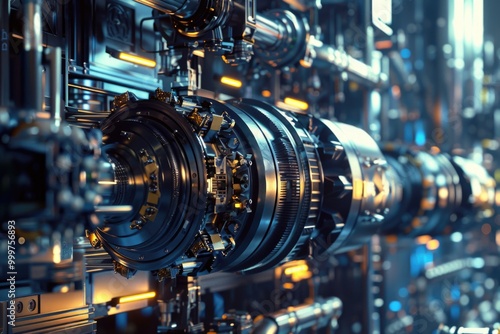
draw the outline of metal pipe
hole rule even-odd
[[[254,34],[254,38],[259,47],[267,49],[273,48],[275,45],[279,44],[284,37],[284,32],[286,29],[283,22],[275,20],[272,20],[263,15],[257,14],[256,19],[256,29]]]
[[[252,334],[258,334],[262,333],[271,334],[299,332],[309,328],[316,327],[321,328],[327,326],[335,326],[337,320],[340,316],[342,312],[342,303],[340,299],[335,296],[325,300],[319,300],[311,304],[303,304],[295,307],[282,310],[269,314],[257,319],[253,329]]]
[[[256,14],[256,28],[253,37],[255,41],[255,53],[261,60],[277,68],[292,65],[298,62],[305,56],[307,47],[308,35],[308,28],[306,22],[299,16],[287,10],[270,10],[263,14]]]
[[[176,17],[183,18],[191,17],[195,13],[199,6],[199,0],[134,0],[137,2],[170,15],[175,15]]]
[[[335,48],[329,45],[322,45],[320,46],[314,46],[316,56],[313,61],[313,66],[320,67],[331,68],[332,66],[353,76],[353,79],[370,84],[375,84],[384,85],[386,80],[380,75],[383,73],[378,73],[374,71],[373,67],[366,64],[349,55],[344,51]]]
[[[334,67],[351,75],[353,79],[371,86],[375,84],[383,84],[380,73],[375,72],[373,67],[358,60],[350,56],[344,51],[315,39],[304,32],[305,28],[295,14],[285,11],[268,13],[263,15],[259,14],[256,15],[256,26],[254,38],[258,56],[269,62],[279,68],[280,62],[276,59],[288,57],[292,62],[302,59],[305,55],[306,46],[314,51],[314,55],[312,66],[320,68],[330,68]],[[278,50],[285,50],[283,46],[286,43],[287,48],[286,55],[278,53]],[[290,41],[296,41],[302,38],[305,39],[300,43],[290,44]]]
[[[10,1],[1,1],[0,6],[0,27],[1,31],[0,40],[0,111],[3,109],[8,107],[10,98],[10,67],[9,50],[9,42],[10,38],[9,25],[10,5]]]
[[[55,121],[58,126],[62,120],[61,115],[61,71],[61,49],[58,47],[48,49],[48,57],[50,64],[50,107],[52,116]]]
[[[24,107],[29,110],[41,110],[42,104],[42,73],[41,68],[43,47],[42,46],[41,12],[41,7],[40,0],[26,0],[24,6],[24,44],[25,56],[24,83],[25,93],[30,95],[30,98],[26,98]]]

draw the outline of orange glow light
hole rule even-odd
[[[432,237],[428,235],[421,235],[415,239],[416,243],[421,245],[426,244],[433,239],[432,238]]]
[[[262,93],[261,93],[263,97],[267,98],[271,97],[271,91],[267,90],[263,90]]]
[[[375,48],[379,50],[388,49],[392,48],[393,44],[391,40],[383,40],[375,42]]]
[[[481,232],[485,235],[488,235],[491,231],[491,225],[488,224],[488,223],[484,223],[486,224],[483,224],[481,228]]]
[[[395,86],[392,86],[391,90],[393,95],[396,99],[399,99],[401,96],[401,91],[399,86],[397,85],[393,85]]]

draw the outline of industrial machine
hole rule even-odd
[[[250,0],[17,0],[0,2],[0,197],[1,237],[0,326],[2,333],[486,333],[499,327],[500,293],[497,277],[500,220],[495,217],[498,138],[495,36],[488,36],[488,4],[482,0],[416,1],[291,0],[266,2]]]

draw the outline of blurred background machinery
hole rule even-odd
[[[500,37],[494,25],[499,4],[492,0],[323,0],[256,1],[252,0],[13,0],[0,3],[0,219],[0,329],[4,333],[495,333],[500,326],[500,289],[498,273],[500,239],[496,182],[500,179],[497,87]]]

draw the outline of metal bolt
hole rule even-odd
[[[36,301],[33,299],[32,299],[29,301],[28,310],[31,312],[35,310],[36,306]]]
[[[86,236],[88,239],[92,247],[98,249],[102,247],[102,245],[101,241],[97,238],[96,234],[87,230],[86,231]]]
[[[155,213],[156,209],[153,207],[148,207],[145,211],[146,214],[149,215],[153,215]]]
[[[136,229],[140,230],[142,229],[142,225],[143,225],[142,221],[135,220],[131,222],[130,229]]]
[[[18,302],[16,305],[16,309],[17,313],[21,313],[23,310],[23,304],[22,302]]]

